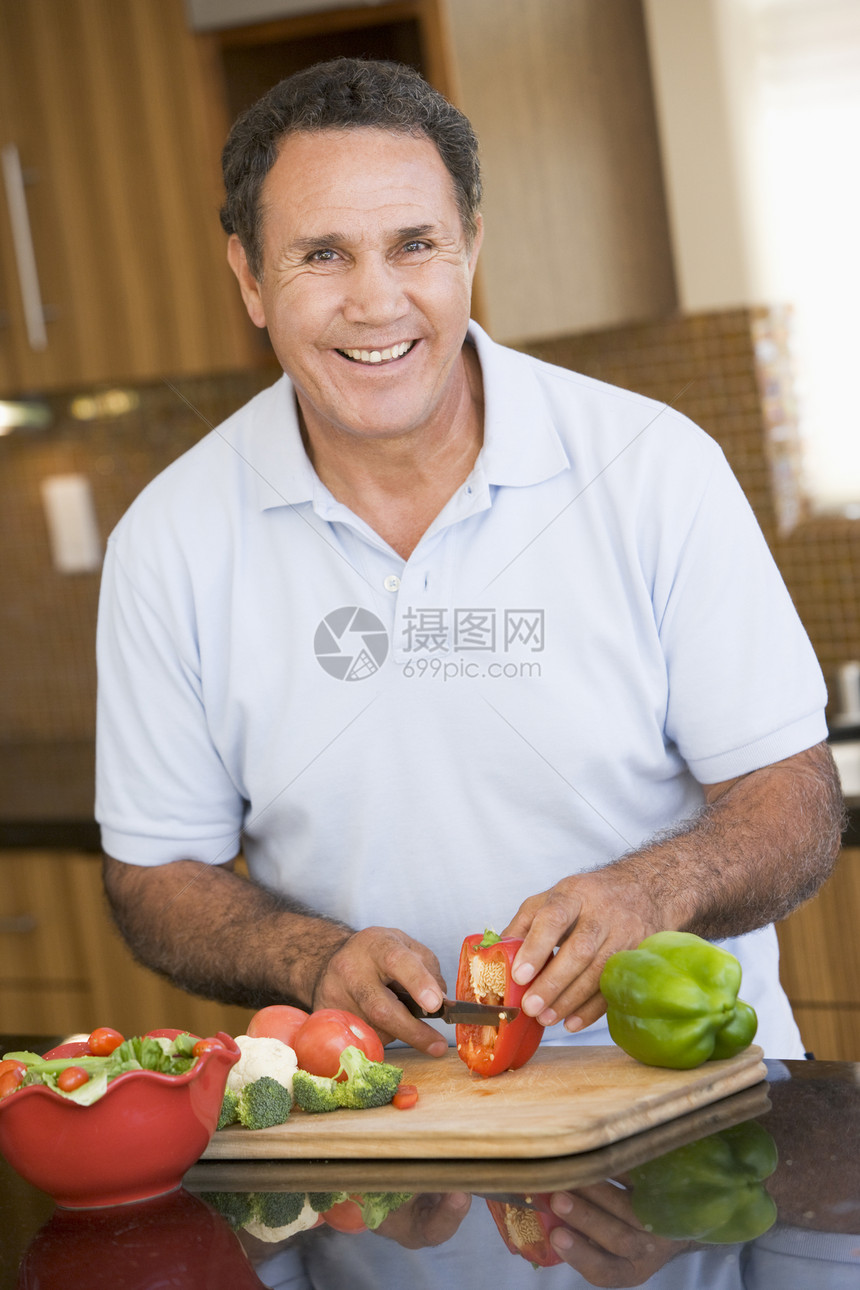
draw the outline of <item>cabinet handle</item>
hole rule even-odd
[[[37,918],[31,914],[22,914],[24,915],[0,917],[0,934],[26,934],[35,930],[39,924]]]
[[[32,351],[43,351],[47,349],[48,343],[36,261],[25,191],[23,172],[17,146],[11,142],[2,148],[2,165],[17,269],[29,343]]]

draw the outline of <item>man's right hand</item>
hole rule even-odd
[[[291,1004],[306,1008],[339,1007],[363,1017],[378,1031],[384,1043],[395,1038],[436,1057],[447,1051],[447,1042],[431,1027],[412,1016],[387,986],[397,982],[429,1012],[439,1006],[445,987],[436,958],[429,949],[399,930],[376,927],[358,931],[233,872],[232,864],[208,866],[188,859],[150,867],[133,865],[104,856],[104,880],[111,907],[123,935],[139,959],[190,993],[255,1010],[269,1004]],[[206,936],[188,936],[193,927],[206,927]]]
[[[433,1028],[412,1016],[388,986],[396,982],[427,1012],[433,1012],[440,1006],[446,988],[437,959],[427,947],[395,928],[372,927],[354,933],[332,954],[318,978],[313,997],[313,1008],[340,1008],[363,1017],[375,1028],[384,1043],[398,1039],[432,1056],[443,1056],[449,1045]]]

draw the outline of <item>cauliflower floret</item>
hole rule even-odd
[[[254,1037],[242,1035],[235,1038],[241,1053],[240,1060],[231,1068],[227,1082],[227,1090],[238,1094],[245,1085],[253,1083],[264,1076],[268,1076],[289,1089],[292,1095],[292,1077],[298,1065],[295,1051],[280,1040],[269,1037]]]
[[[311,1206],[306,1196],[303,1206],[297,1218],[286,1225],[279,1228],[269,1227],[258,1218],[254,1218],[244,1224],[244,1230],[261,1241],[277,1243],[286,1240],[300,1232],[315,1226],[319,1220],[319,1215]]]

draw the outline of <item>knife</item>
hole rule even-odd
[[[390,982],[389,988],[413,1016],[423,1019],[440,1019],[450,1024],[488,1025],[497,1028],[504,1022],[510,1022],[518,1016],[520,1008],[501,1005],[490,1005],[472,1001],[443,999],[440,1008],[432,1012],[426,1011],[400,986]]]

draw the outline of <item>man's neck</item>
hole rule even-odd
[[[303,439],[316,473],[335,498],[368,523],[403,559],[408,559],[427,529],[471,472],[483,441],[483,392],[478,359],[470,345],[464,347],[464,378],[445,418],[434,424],[399,436],[374,439],[315,433],[314,421],[306,419],[300,405]]]

